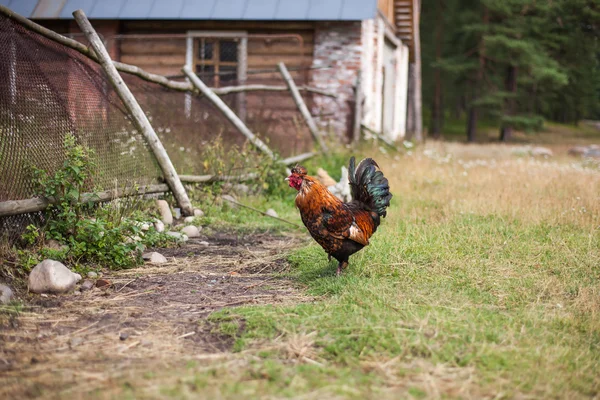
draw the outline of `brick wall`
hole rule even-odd
[[[333,131],[341,140],[348,141],[352,129],[354,101],[354,86],[356,82],[357,72],[360,68],[362,51],[361,42],[361,22],[324,22],[316,25],[315,33],[313,67],[317,68],[329,66],[332,68],[322,69],[315,69],[312,74],[312,84],[316,87],[337,93],[338,99],[322,96],[316,96],[312,106],[313,115],[325,114],[316,120],[322,129]]]

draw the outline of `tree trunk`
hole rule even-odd
[[[475,142],[476,138],[477,120],[477,109],[476,107],[472,105],[469,109],[468,115],[467,128],[467,141],[471,143],[471,142]]]
[[[515,100],[514,95],[516,95],[517,85],[517,66],[509,65],[507,69],[507,73],[506,77],[505,86],[507,91],[513,95],[506,100],[506,110],[505,115],[511,117],[515,115],[515,108],[516,103]],[[511,122],[507,122],[502,124],[500,135],[500,141],[505,142],[509,140],[512,136],[513,131],[513,127]]]
[[[431,114],[431,134],[434,139],[439,139],[441,135],[443,123],[442,92],[442,79],[440,67],[438,65],[434,71],[434,93]],[[436,11],[436,21],[435,38],[436,48],[435,52],[436,58],[436,63],[440,62],[442,55],[443,36],[444,26],[443,9],[444,7],[443,0],[438,0]]]
[[[409,65],[409,103],[408,116],[407,127],[408,133],[413,140],[419,143],[423,141],[422,101],[421,55],[420,44],[420,0],[413,0],[413,26],[414,44],[413,48],[414,56],[414,62]]]
[[[479,45],[479,66],[474,87],[474,95],[469,106],[469,112],[467,124],[467,142],[474,142],[476,138],[477,124],[477,116],[478,112],[477,107],[474,103],[483,91],[481,86],[483,85],[484,76],[486,60],[485,55],[486,51],[485,46],[485,42],[482,34]],[[485,26],[489,23],[489,15],[488,8],[484,6],[482,21]]]

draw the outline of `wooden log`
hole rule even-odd
[[[144,136],[148,144],[152,150],[164,175],[165,179],[184,215],[188,216],[193,215],[193,207],[169,157],[166,151],[151,125],[146,115],[129,89],[119,74],[108,53],[101,40],[82,10],[77,10],[73,14],[79,26],[92,46],[95,52],[113,87],[126,107],[133,117],[133,121],[136,127]]]
[[[255,135],[250,130],[236,114],[207,86],[201,80],[192,70],[190,66],[186,65],[182,70],[190,80],[195,87],[215,105],[232,124],[254,145],[260,150],[272,159],[276,159],[270,148]]]
[[[225,181],[226,182],[240,182],[252,180],[258,178],[259,175],[256,173],[251,173],[247,174],[235,176],[221,175],[180,175],[181,182],[192,183],[208,183]]]
[[[312,135],[319,145],[322,150],[327,153],[329,151],[320,134],[316,124],[299,92],[297,87],[290,75],[284,63],[278,63],[278,68],[292,94],[292,96],[305,120]]]
[[[361,127],[377,137],[380,140],[395,150],[397,150],[397,148],[393,142],[382,134],[370,128],[363,124]]]
[[[122,189],[105,191],[97,193],[83,193],[80,201],[85,203],[90,202],[94,203],[110,201],[122,197],[169,192],[169,187],[165,184],[158,184],[156,185],[150,185],[137,189]],[[0,202],[0,217],[3,217],[41,211],[57,201],[53,198],[46,198],[42,197],[20,200],[16,200]]]
[[[362,74],[360,69],[357,74],[356,86],[355,101],[355,110],[353,132],[353,144],[358,144],[360,140],[361,127],[363,107],[364,95],[362,88]]]
[[[290,90],[287,86],[279,86],[256,84],[248,84],[250,85],[231,86],[227,86],[219,88],[210,88],[214,93],[218,95],[223,95],[233,93],[252,91],[276,91],[281,92]],[[320,89],[306,86],[300,86],[297,90],[310,92],[334,98],[337,98],[337,94]]]
[[[305,153],[287,158],[280,161],[282,164],[286,165],[290,165],[298,163],[310,158],[316,155],[318,153],[312,152],[308,152],[310,153]]]

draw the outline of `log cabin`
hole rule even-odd
[[[308,106],[322,128],[334,132],[342,141],[350,139],[354,126],[359,123],[395,141],[406,135],[408,101],[418,101],[409,97],[409,63],[413,63],[418,46],[418,0],[142,0],[0,0],[1,4],[57,32],[77,38],[83,38],[72,16],[74,10],[82,8],[103,39],[113,59],[138,66],[148,71],[175,78],[185,79],[181,72],[182,65],[190,65],[209,86],[220,87],[235,84],[269,82],[280,78],[276,69],[277,63],[283,61],[297,82],[336,93],[337,99],[314,95]],[[256,98],[244,96],[245,112],[250,109]],[[275,108],[287,106],[274,99],[266,106]],[[355,107],[355,98],[363,98],[362,107]],[[355,109],[362,109],[359,118],[354,117]]]

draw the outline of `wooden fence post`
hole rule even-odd
[[[301,96],[299,91],[284,63],[278,63],[278,68],[292,94],[294,100],[306,122],[312,135],[322,149],[326,154],[329,150],[320,134],[316,124],[309,111],[304,101]]]
[[[192,70],[189,66],[185,65],[182,69],[184,73],[198,90],[221,111],[226,118],[253,144],[264,153],[272,159],[276,159],[270,148],[261,140],[255,135],[251,131],[237,115],[224,103],[222,99],[215,94]]]
[[[165,179],[184,215],[188,216],[193,215],[193,207],[169,157],[166,151],[151,125],[148,119],[135,98],[119,74],[101,40],[82,10],[76,10],[73,15],[79,26],[94,50],[112,85],[129,112],[131,113],[135,125],[144,136],[146,140],[153,152],[164,175]]]

